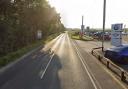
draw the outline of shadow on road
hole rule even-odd
[[[23,61],[22,63],[22,61],[15,64],[15,65],[8,69],[3,73],[1,73],[0,78],[1,84],[0,82],[1,86],[0,84],[0,89],[61,89],[60,81],[58,73],[59,71],[62,67],[62,65],[61,65],[59,57],[56,55],[55,54],[45,74],[43,78],[41,80],[41,76],[43,73],[43,71],[41,75],[40,72],[45,70],[47,64],[50,59],[51,54],[44,55],[44,53],[37,53],[37,55],[33,60],[32,57],[34,55],[30,55],[30,56],[25,58]]]
[[[42,79],[40,78],[42,77],[31,77],[33,78],[29,81],[33,81],[31,82],[27,81],[30,83],[27,84],[22,85],[26,87],[22,87],[25,89],[61,89],[61,87],[60,82],[62,81],[60,81],[58,73],[59,71],[62,67],[62,66],[59,60],[60,60],[58,56],[56,55],[54,55],[53,59],[50,64],[47,70]],[[45,62],[48,62],[47,58],[46,60],[45,58],[42,62],[43,66],[42,64],[40,71],[45,70],[46,66]]]
[[[53,59],[45,75],[44,76],[44,77],[41,81],[40,79],[40,83],[38,80],[39,84],[38,82],[36,86],[39,88],[38,89],[61,89],[61,87],[60,82],[62,81],[60,81],[58,73],[59,71],[62,67],[62,65],[61,65],[59,57],[56,55],[53,57]],[[33,89],[37,89],[37,88],[30,88]],[[42,87],[39,87],[40,86]]]

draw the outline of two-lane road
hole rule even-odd
[[[122,89],[126,89],[124,85],[119,83],[112,78],[102,67],[102,66],[97,63],[91,55],[84,51],[75,44],[69,37],[67,33],[64,33],[59,36],[55,39],[49,43],[43,48],[40,50],[36,51],[8,68],[5,68],[4,71],[0,71],[0,89]],[[53,52],[46,53],[45,51],[49,49],[50,47],[52,51]]]

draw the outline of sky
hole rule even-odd
[[[61,17],[61,20],[64,25],[69,28],[80,28],[82,23],[81,21],[82,19],[82,14],[84,17],[84,23],[85,27],[89,26],[91,28],[102,28],[103,18],[103,0],[48,0],[51,5],[51,6],[55,7],[57,12],[60,13]],[[106,23],[105,27],[107,28],[111,28],[111,24],[120,23],[122,23],[128,27],[128,0],[106,0]]]

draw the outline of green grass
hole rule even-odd
[[[72,36],[71,35],[72,39],[81,40],[81,39],[78,35],[76,36]]]
[[[83,38],[83,40],[88,41],[92,41],[94,39],[92,37],[84,35]]]
[[[75,35],[77,36],[71,36],[72,39],[85,41],[92,41],[94,39],[88,36],[84,36],[81,38],[80,39],[79,35]]]
[[[23,48],[11,53],[7,54],[6,56],[0,57],[0,67],[4,66],[8,64],[13,61],[14,61],[22,56],[35,48],[36,48],[47,43],[60,34],[58,33],[56,34],[55,34],[48,36],[45,40],[41,40],[33,43],[32,44],[25,47],[23,47]]]
[[[82,38],[78,35],[80,34],[77,34],[73,31],[68,31],[68,34],[70,38],[77,40],[88,41],[92,41],[93,39],[94,38],[84,35]]]

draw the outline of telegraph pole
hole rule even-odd
[[[82,24],[83,26],[83,21],[84,17],[82,15]]]
[[[84,23],[84,16],[82,16],[82,20],[81,31],[81,36],[83,36],[84,28],[83,21]]]
[[[103,5],[103,28],[102,41],[102,51],[104,51],[104,38],[105,28],[105,24],[106,12],[106,0],[104,0]]]
[[[83,35],[83,29],[84,25],[83,27],[83,21],[84,17],[82,15],[82,23],[81,27],[82,33]]]

